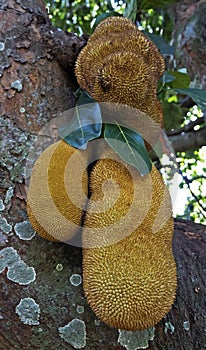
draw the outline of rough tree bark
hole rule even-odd
[[[116,350],[125,349],[132,350],[146,348],[152,350],[187,350],[206,350],[206,306],[205,302],[206,286],[206,227],[181,220],[176,221],[173,248],[177,265],[178,277],[177,295],[173,308],[165,318],[155,327],[153,340],[144,343],[142,334],[134,332],[124,333],[105,325],[97,319],[86,302],[81,285],[76,286],[70,277],[76,274],[81,275],[81,249],[63,244],[48,243],[37,236],[32,237],[33,233],[27,221],[26,208],[25,170],[26,158],[38,132],[47,122],[65,110],[74,106],[75,100],[73,92],[77,88],[72,67],[79,51],[85,45],[86,39],[56,31],[50,24],[42,0],[2,0],[1,4],[0,19],[0,54],[1,70],[0,99],[1,144],[0,187],[0,350],[26,349],[58,350],[79,348],[83,347],[88,350]],[[83,320],[71,323],[77,331],[69,340],[61,328],[73,320]],[[21,306],[26,300],[28,311],[25,315],[25,305],[22,312]]]
[[[205,20],[206,2],[205,0],[191,1],[193,0],[187,0],[181,1],[181,0],[175,2],[170,9],[174,22],[174,29],[173,34],[174,42],[176,46],[176,52],[177,66],[182,67],[186,67],[193,80],[197,87],[206,88],[206,71],[205,67],[206,51],[206,24]]]

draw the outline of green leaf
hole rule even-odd
[[[161,8],[169,4],[170,3],[172,3],[176,0],[142,0],[144,1],[140,0],[137,0],[138,6],[141,10],[149,9],[160,8]]]
[[[77,101],[77,104],[76,105],[78,106],[86,104],[95,103],[97,102],[84,90],[83,90],[80,95]]]
[[[187,88],[185,89],[172,89],[176,92],[180,94],[186,95],[190,96],[197,105],[199,105],[200,108],[204,110],[205,108],[206,110],[206,90],[200,89],[191,88]]]
[[[167,72],[169,71],[165,71],[163,75],[160,79],[160,81],[164,84],[169,83],[175,80],[176,78],[172,75]]]
[[[126,3],[126,5],[123,16],[129,19],[134,22],[135,22],[137,14],[138,9],[137,4],[137,0],[127,0]]]
[[[105,124],[104,137],[107,142],[122,159],[127,163],[137,168],[141,175],[146,175],[151,171],[152,165],[149,155],[145,147],[144,141],[142,137],[135,131],[126,127],[121,126],[117,124]]]
[[[171,81],[170,81],[169,85],[172,89],[177,88],[188,88],[190,83],[190,78],[189,74],[180,72],[178,71],[168,71],[168,74],[174,77],[176,79],[174,79]]]
[[[167,130],[175,129],[179,128],[184,120],[184,117],[185,109],[182,108],[179,104],[175,103],[168,103],[168,101],[164,101],[162,104],[163,109],[164,121],[164,128]]]
[[[150,33],[144,30],[143,33],[147,36],[148,36],[151,41],[157,46],[159,50],[162,55],[174,55],[174,47],[166,43],[163,38],[153,33]]]
[[[102,125],[101,113],[100,108],[98,103],[94,100],[84,91],[80,96],[74,109],[73,118],[64,126],[59,129],[59,136],[66,142],[72,146],[79,149],[86,149],[87,145],[89,141],[99,137],[101,133]]]
[[[97,16],[93,26],[92,28],[93,30],[97,27],[100,22],[109,17],[117,16],[121,16],[120,14],[114,11],[108,11],[110,12],[106,12],[101,14]]]

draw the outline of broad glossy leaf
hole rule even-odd
[[[181,94],[190,96],[197,105],[202,109],[206,109],[206,90],[192,88],[189,88],[185,89],[172,89],[176,92]]]
[[[84,91],[80,96],[74,109],[73,118],[64,126],[60,128],[59,133],[60,137],[66,142],[72,146],[79,149],[86,149],[87,145],[89,141],[99,137],[101,133],[102,125],[101,113],[100,108],[98,103],[96,102]]]
[[[127,163],[137,168],[141,175],[146,175],[151,171],[152,165],[149,155],[145,147],[144,141],[142,137],[134,130],[121,126],[117,124],[105,124],[104,137],[107,142],[122,159]]]
[[[175,80],[176,78],[172,75],[167,72],[169,71],[165,71],[163,75],[160,79],[160,81],[164,84],[169,83]]]
[[[172,89],[177,88],[188,88],[190,83],[190,78],[189,74],[180,72],[178,71],[168,71],[168,74],[174,77],[176,79],[174,79],[171,81],[170,81],[169,85]]]
[[[95,103],[96,101],[84,90],[83,90],[79,97],[77,101],[77,104],[76,105],[78,106],[90,103]]]
[[[147,36],[148,36],[151,41],[157,46],[160,51],[161,54],[164,55],[174,55],[174,47],[166,43],[163,38],[153,33],[150,33],[144,30],[143,33]]]

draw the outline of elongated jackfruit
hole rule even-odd
[[[84,151],[77,150],[63,141],[59,141],[46,149],[38,158],[33,168],[27,196],[27,209],[29,220],[36,231],[45,239],[53,241],[60,241],[64,242],[72,238],[81,228],[81,221],[87,198],[88,188],[88,179],[86,170],[83,174],[79,189],[77,180],[81,173],[81,169],[86,169],[89,155],[89,147]]]
[[[130,20],[120,17],[110,17],[101,22],[90,37],[87,44],[82,50],[77,58],[75,72],[78,82],[93,98],[99,102],[119,103],[134,107],[147,114],[153,118],[158,124],[162,125],[162,112],[157,97],[157,83],[164,70],[164,61],[157,48]]]
[[[141,330],[153,326],[165,316],[170,309],[174,301],[177,283],[176,272],[176,267],[172,251],[172,241],[174,228],[172,219],[170,198],[165,185],[154,165],[150,174],[141,177],[135,168],[136,174],[131,177],[125,172],[124,165],[113,159],[100,159],[96,164],[91,174],[90,184],[91,188],[91,201],[88,207],[83,230],[83,275],[83,286],[87,300],[93,310],[100,319],[112,327],[128,330]],[[111,186],[105,186],[103,197],[101,184],[110,177],[120,185],[119,195],[123,197],[108,211],[108,207],[112,195]],[[95,201],[100,200],[105,197],[105,214],[103,207],[101,212],[96,212],[95,215],[90,214],[90,210],[95,207]],[[129,206],[134,206],[135,211],[123,228],[121,223],[117,225],[121,215],[126,222],[126,216]],[[147,212],[139,215],[139,211],[143,210],[142,206],[148,206]],[[134,201],[134,188],[136,184],[137,202]]]

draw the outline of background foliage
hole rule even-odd
[[[137,0],[104,0],[95,1],[91,0],[44,0],[54,26],[62,30],[76,33],[78,35],[86,34],[90,35],[96,26],[105,16],[112,15],[123,15],[136,23],[150,38],[159,47],[160,51],[165,57],[167,70],[163,77],[159,83],[159,95],[164,111],[164,126],[168,135],[177,135],[189,128],[192,122],[193,130],[197,130],[205,125],[203,113],[206,108],[206,95],[205,91],[191,88],[190,76],[187,73],[185,67],[180,67],[177,71],[174,51],[174,47],[170,45],[172,37],[173,23],[171,14],[168,7],[174,0],[145,0],[141,1]],[[180,191],[181,205],[177,209],[176,215],[180,217],[202,223],[206,223],[205,203],[206,191],[205,185],[206,173],[206,145],[200,149],[177,153],[177,159],[180,169]]]

